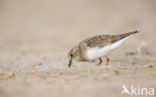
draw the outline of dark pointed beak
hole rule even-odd
[[[72,63],[72,58],[70,58],[69,62],[68,67],[71,67]]]

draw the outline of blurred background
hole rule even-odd
[[[61,97],[71,97],[75,96],[80,97],[103,97],[104,94],[110,97],[121,96],[121,85],[126,83],[132,85],[129,83],[137,83],[145,85],[145,87],[156,87],[155,82],[156,70],[152,69],[156,64],[156,59],[153,55],[145,56],[136,56],[132,54],[132,56],[126,56],[127,52],[135,52],[142,41],[145,41],[154,51],[156,48],[156,0],[0,0],[0,97],[22,97],[42,97],[46,95],[50,97],[54,96]],[[102,34],[110,34],[114,35],[128,32],[136,30],[141,32],[128,39],[121,48],[116,50],[116,53],[112,53],[110,64],[117,70],[115,77],[113,71],[106,71],[103,67],[95,68],[93,63],[76,63],[76,61],[71,69],[67,68],[68,61],[67,56],[68,51],[82,40],[91,36]],[[130,67],[130,69],[121,69],[114,67],[122,65]],[[150,65],[153,65],[148,69],[140,69]]]
[[[101,34],[119,34],[135,30],[141,31],[136,40],[135,38],[128,41],[134,41],[128,45],[134,45],[142,40],[144,40],[151,44],[156,42],[155,34],[156,35],[156,0],[137,0],[133,1],[129,0],[0,0],[0,47],[2,48],[9,49],[9,52],[13,50],[18,49],[17,51],[24,50],[42,51],[53,50],[58,50],[56,51],[64,50],[68,50],[81,40],[90,36]]]

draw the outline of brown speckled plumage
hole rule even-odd
[[[139,31],[135,31],[133,32],[129,32],[124,34],[118,35],[101,35],[92,37],[82,41],[79,43],[84,43],[89,47],[102,47],[106,45],[111,44],[120,40],[126,37],[132,35],[130,34],[134,34],[138,32]]]

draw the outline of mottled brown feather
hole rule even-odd
[[[129,36],[133,34],[138,33],[138,31],[132,31],[134,32],[129,32],[124,34],[118,35],[101,35],[92,37],[87,39],[80,42],[81,45],[82,43],[87,45],[89,47],[102,47],[106,45],[111,44],[120,40]]]

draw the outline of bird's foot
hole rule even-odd
[[[96,64],[96,66],[98,66],[102,64],[102,60],[103,59],[99,58],[99,63]]]
[[[106,66],[108,66],[110,61],[109,57],[107,55],[106,57]]]

